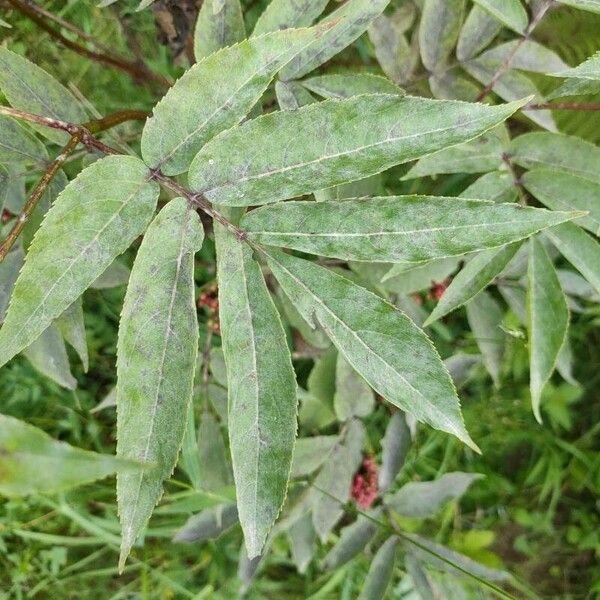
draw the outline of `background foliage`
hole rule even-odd
[[[441,318],[426,328],[459,387],[466,429],[481,448],[480,456],[444,433],[402,419],[339,357],[319,331],[308,330],[282,290],[270,280],[288,337],[300,388],[299,436],[311,441],[296,448],[296,483],[289,492],[290,510],[285,510],[261,560],[247,561],[233,503],[235,498],[227,449],[225,372],[220,340],[214,237],[210,232],[196,257],[194,278],[202,354],[195,384],[193,421],[189,422],[181,458],[146,532],[120,577],[116,567],[120,537],[113,480],[107,479],[55,494],[2,500],[0,520],[0,577],[4,597],[229,598],[242,593],[254,598],[354,598],[362,592],[369,568],[394,564],[387,598],[487,597],[495,592],[405,540],[400,547],[387,529],[360,515],[389,486],[395,526],[406,534],[461,554],[450,557],[483,581],[497,580],[516,597],[591,598],[600,593],[598,492],[600,485],[598,366],[600,362],[598,292],[548,245],[571,311],[569,333],[571,357],[564,357],[541,398],[542,426],[531,412],[527,332],[522,313],[524,261],[520,260],[466,307],[444,315],[442,293],[459,269],[459,259],[442,259],[420,269],[389,271],[389,266],[331,261],[359,283],[393,300],[421,326],[434,309]],[[66,49],[14,6],[2,4],[2,46],[28,58],[66,85],[92,118],[127,108],[150,111],[165,91],[160,79],[176,80],[198,54],[212,51],[194,31],[197,15],[196,3],[160,1],[138,13],[136,2],[123,1],[101,8],[86,2],[48,2],[42,6],[160,78],[134,77]],[[109,455],[116,451],[114,398],[117,330],[125,294],[125,283],[141,240],[137,240],[110,275],[85,293],[82,303],[90,370],[83,372],[84,357],[57,337],[37,354],[22,354],[0,370],[1,413],[22,420],[73,446]],[[348,80],[317,78],[318,74],[383,74],[416,96],[474,99],[506,56],[471,59],[485,49],[469,52],[464,16],[477,8],[469,2],[455,27],[462,37],[442,32],[432,44],[431,32],[457,14],[448,1],[449,19],[428,15],[423,3],[398,0],[350,46],[334,56],[302,88],[295,84],[268,90],[262,100],[267,112],[286,103],[348,93]],[[560,131],[594,144],[600,143],[600,111],[525,111],[473,145],[391,169],[368,180],[319,193],[334,199],[365,195],[418,194],[477,197],[505,193],[504,202],[525,194],[530,204],[558,209],[592,209],[591,220],[580,224],[597,234],[597,191],[589,191],[590,206],[581,205],[582,192],[565,201],[563,191],[587,185],[567,170],[556,201],[547,171],[510,157],[509,140],[531,131]],[[578,10],[567,3],[551,7],[531,36],[541,47],[526,47],[493,91],[507,102],[534,93],[558,102],[591,103],[600,99],[596,88],[560,89],[571,81],[546,75],[582,63],[600,49],[600,14]],[[348,501],[344,508],[322,493],[323,529],[314,531],[304,515],[294,514],[293,505],[306,491],[308,482]],[[531,4],[495,23],[488,45],[499,48],[522,35],[541,2]],[[9,172],[3,218],[7,228],[41,171]],[[139,148],[141,125],[130,121],[105,134],[107,144]],[[588,171],[584,181],[598,180],[594,150],[582,158],[559,146],[558,157]],[[246,31],[251,31],[268,2],[242,1]],[[92,157],[78,150],[63,168],[68,179],[73,179]],[[436,480],[438,488],[410,488],[415,483]],[[436,51],[450,57],[442,73]],[[351,442],[331,448],[339,433]],[[381,522],[380,507],[367,514]],[[329,458],[315,479],[315,473],[325,455]],[[79,38],[62,26],[66,39]],[[46,207],[57,192],[48,191]]]

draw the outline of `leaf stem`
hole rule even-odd
[[[515,45],[513,49],[506,57],[483,90],[481,92],[476,99],[477,103],[483,101],[491,92],[494,86],[497,82],[511,66],[519,50],[525,42],[529,40],[533,32],[551,6],[554,0],[546,0],[532,19],[522,36]]]
[[[64,131],[73,136],[79,136],[79,141],[88,148],[92,148],[105,154],[114,155],[123,154],[118,150],[105,144],[92,134],[108,129],[128,120],[139,120],[147,118],[148,113],[140,111],[121,111],[100,119],[93,120],[81,125],[70,123],[60,120],[33,114],[10,107],[0,106],[0,113],[18,119]],[[213,209],[209,201],[200,193],[196,193],[186,188],[157,169],[152,169],[151,174],[152,178],[167,188],[186,198],[188,201],[225,227],[241,241],[248,241],[246,232],[237,227],[221,214]]]
[[[34,3],[27,0],[7,0],[12,7],[30,19],[64,46],[77,53],[94,61],[113,67],[126,73],[136,81],[147,83],[152,82],[157,83],[164,88],[170,87],[171,83],[167,78],[153,71],[144,64],[133,62],[112,53],[93,51],[63,36],[59,31],[49,24],[46,20],[51,20],[75,33],[80,37],[93,44],[98,48],[104,48],[101,44],[71,24],[62,19],[55,17],[46,11],[37,7]]]

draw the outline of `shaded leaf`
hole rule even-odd
[[[325,98],[343,99],[363,94],[374,93],[392,94],[403,95],[404,91],[388,79],[384,77],[368,73],[353,73],[349,74],[320,75],[301,81],[302,85],[311,91]]]
[[[53,439],[43,431],[24,422],[6,415],[0,415],[0,452],[2,456],[2,473],[0,479],[0,493],[9,497],[60,491],[106,477],[118,471],[140,469],[142,465],[119,459],[111,455],[95,453],[77,448]]]
[[[406,484],[395,493],[385,499],[386,505],[401,516],[413,518],[425,518],[434,517],[449,501],[460,499],[475,480],[482,478],[481,474],[454,472],[445,474],[435,481],[421,482],[410,482]]]
[[[478,199],[489,200],[495,202],[513,202],[517,199],[518,193],[512,175],[504,172],[497,171],[483,175],[460,194],[460,197],[474,199]]]
[[[475,4],[468,15],[461,30],[456,52],[457,58],[461,61],[467,60],[474,57],[491,43],[501,30],[502,26],[500,22],[487,11]]]
[[[419,42],[422,61],[425,67],[430,71],[440,70],[446,63],[458,39],[463,21],[465,6],[465,0],[425,0],[423,7],[419,30]]]
[[[173,537],[173,542],[186,543],[195,543],[217,538],[228,529],[238,523],[238,510],[236,504],[222,504],[217,506],[210,508],[190,517],[182,528]]]
[[[489,293],[482,291],[466,304],[468,322],[483,357],[484,363],[496,386],[499,385],[501,369],[505,344],[505,335],[500,327],[504,316],[502,309],[496,301]]]
[[[326,62],[349,45],[367,30],[369,23],[382,12],[391,0],[349,0],[328,15],[322,23],[324,27],[323,34],[295,57],[290,62],[281,72],[281,78],[285,81],[300,78]],[[321,0],[316,0],[312,3],[316,8],[320,8]]]
[[[182,443],[192,391],[198,344],[198,330],[193,281],[194,255],[201,247],[204,235],[198,215],[185,199],[177,198],[166,205],[153,221],[145,235],[134,263],[121,317],[117,349],[117,453],[121,456],[152,463],[154,468],[140,475],[120,475],[117,479],[117,495],[122,531],[121,555],[119,565],[122,570],[131,547],[145,526],[162,494],[163,482],[173,472]]]
[[[552,262],[543,246],[536,238],[532,238],[531,243],[529,260],[527,297],[530,365],[530,385],[533,410],[537,420],[541,422],[540,403],[543,390],[556,366],[559,354],[567,334],[569,314],[565,297]]]
[[[379,472],[378,481],[379,494],[384,494],[392,484],[400,471],[404,463],[411,445],[411,438],[410,431],[406,423],[405,415],[400,411],[396,411],[392,416],[388,422],[384,436],[381,443],[382,447],[382,464]]]
[[[307,512],[296,520],[288,530],[287,535],[291,549],[292,559],[299,573],[304,574],[313,557],[315,550],[316,533],[312,521],[311,512]]]
[[[345,421],[352,417],[364,417],[369,415],[374,408],[375,400],[373,392],[369,386],[365,381],[348,363],[341,354],[338,353],[336,371],[336,391],[334,397],[334,405],[337,417],[341,421]]]
[[[131,243],[145,229],[153,214],[159,192],[157,184],[150,181],[147,168],[138,158],[123,156],[109,156],[94,163],[78,175],[61,193],[46,216],[31,245],[15,287],[4,325],[0,331],[0,366],[33,341],[85,291]]]
[[[579,227],[570,223],[561,225],[549,231],[548,237],[565,258],[580,272],[595,289],[600,294],[600,245],[597,240],[593,238],[586,233]]]
[[[528,24],[528,18],[527,13],[519,0],[474,0],[474,2],[490,13],[505,25],[517,33],[523,34]]]
[[[539,132],[533,132],[518,137],[511,141],[509,148],[509,154],[512,162],[524,168],[531,169],[538,167],[547,167],[557,171],[565,171],[589,179],[600,182],[600,148],[593,144],[580,138],[557,133]]]
[[[295,445],[294,453],[290,477],[294,478],[306,476],[318,469],[328,458],[338,439],[336,435],[328,436],[317,436],[305,438],[298,438]]]
[[[229,401],[229,435],[240,520],[249,557],[252,558],[260,554],[268,534],[281,508],[285,497],[290,470],[296,429],[296,382],[284,330],[263,278],[259,265],[252,257],[251,249],[219,225],[216,230],[217,257],[222,340],[227,370]]]
[[[464,427],[461,416],[459,402],[449,376],[431,342],[411,320],[393,306],[374,294],[329,270],[307,261],[274,251],[266,256],[272,272],[308,323],[319,323],[345,358],[372,387],[393,404],[413,414],[416,418],[444,431],[451,433],[466,443],[475,447]]]
[[[362,460],[362,448],[366,437],[366,433],[363,425],[357,418],[349,421],[343,437],[334,447],[332,452],[315,479],[313,484],[314,488],[311,500],[313,523],[315,529],[321,541],[325,542],[331,531],[344,513],[344,505],[349,498],[352,479]]]
[[[542,229],[576,217],[582,213],[563,213],[523,207],[516,204],[499,204],[463,199],[420,196],[393,196],[319,203],[302,201],[286,202],[260,208],[247,214],[241,223],[250,240],[261,244],[284,247],[329,257],[370,262],[419,262],[462,255],[473,251],[495,247],[524,238]]]
[[[375,555],[369,569],[359,600],[383,600],[392,578],[393,574],[397,548],[399,540],[396,536],[391,536],[384,542]]]
[[[503,270],[516,253],[520,246],[519,242],[479,253],[467,263],[463,269],[457,274],[444,292],[440,300],[424,324],[426,326],[466,303],[494,280]]]
[[[13,163],[40,163],[48,159],[48,154],[43,144],[25,128],[12,118],[0,115],[0,164]]]
[[[381,518],[383,512],[381,507],[368,512],[368,516],[359,515],[355,521],[341,530],[340,538],[323,559],[322,564],[323,570],[330,571],[338,568],[362,552],[369,543],[375,536],[378,530],[379,526],[376,521]]]
[[[561,3],[583,10],[589,11],[595,13],[600,14],[600,0],[557,0]]]
[[[451,356],[444,360],[444,363],[449,372],[456,387],[460,389],[469,378],[475,366],[481,363],[482,356],[478,354],[466,354],[460,352]]]
[[[81,297],[65,310],[55,323],[64,340],[72,346],[76,351],[83,365],[85,373],[88,371],[89,361],[82,303]]]
[[[219,423],[210,411],[205,410],[202,415],[197,435],[198,445],[198,453],[200,460],[201,488],[209,491],[216,491],[224,487],[232,482],[232,474],[227,451]]]
[[[241,5],[239,0],[205,0],[199,11],[194,33],[194,54],[197,62],[202,59],[225,47],[241,42],[246,37],[245,28]]]
[[[64,387],[68,389],[73,390],[77,387],[77,383],[71,373],[65,344],[60,332],[54,323],[52,324],[31,344],[22,352],[37,371]]]
[[[594,181],[565,172],[556,171],[548,168],[541,168],[529,171],[522,176],[521,181],[527,190],[544,205],[554,210],[576,210],[585,211],[589,213],[574,222],[596,235],[600,235],[600,181]]]
[[[324,10],[329,0],[271,0],[267,7],[260,16],[256,24],[252,35],[255,36],[274,31],[283,30],[296,27],[305,27],[311,25],[320,15]]]
[[[281,110],[295,110],[301,107],[315,102],[316,100],[299,82],[285,82],[277,81],[275,85],[275,90],[278,104]]]
[[[130,269],[118,260],[114,260],[110,265],[91,285],[90,287],[96,289],[108,289],[127,284],[130,276]]]
[[[24,253],[21,246],[17,244],[6,256],[0,263],[0,324],[4,319],[6,311],[13,288],[23,264],[24,258]]]
[[[493,47],[479,56],[478,60],[482,61],[486,64],[493,64],[494,68],[499,69],[506,60],[511,59],[511,68],[542,73],[547,73],[567,68],[568,66],[555,52],[536,42],[531,40],[514,40]]]

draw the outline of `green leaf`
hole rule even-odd
[[[454,173],[476,173],[494,171],[502,165],[502,155],[508,140],[505,126],[499,126],[472,141],[442,150],[421,158],[401,180],[406,180],[439,174]]]
[[[202,59],[225,47],[238,43],[246,38],[245,27],[241,5],[239,0],[205,0],[199,11],[194,33],[194,54],[197,62]]]
[[[24,258],[24,253],[21,246],[17,244],[6,256],[0,263],[0,323],[2,323],[5,317],[6,309],[9,305],[9,301],[13,288],[23,264]]]
[[[310,474],[316,470],[327,460],[330,453],[338,440],[338,436],[334,435],[328,436],[317,436],[305,438],[298,438],[295,445],[292,465],[290,477],[293,478],[303,477]]]
[[[336,370],[336,390],[334,398],[334,406],[338,420],[345,421],[352,417],[366,417],[373,411],[375,400],[373,392],[369,386],[364,380],[340,354],[338,354]]]
[[[394,265],[381,279],[382,286],[388,291],[406,295],[424,290],[428,290],[431,286],[432,282],[439,282],[445,279],[456,270],[460,262],[460,258],[444,258],[430,261],[424,264],[418,264],[402,263]],[[372,265],[366,265],[368,269]]]
[[[109,266],[91,285],[90,287],[96,289],[108,289],[125,285],[129,281],[130,273],[130,269],[118,260],[114,260]]]
[[[336,569],[348,562],[363,551],[367,545],[375,536],[379,528],[376,520],[380,519],[383,513],[381,507],[368,512],[368,516],[359,515],[355,521],[341,530],[340,538],[327,554],[322,562],[322,568],[326,571],[331,571]]]
[[[394,196],[332,202],[291,201],[263,207],[247,214],[241,223],[251,241],[261,244],[284,247],[334,258],[372,262],[408,262],[415,263],[465,254],[472,251],[495,247],[524,238],[544,228],[564,222],[583,214],[578,212],[563,213],[523,207],[516,204],[499,204],[465,199],[418,196]]]
[[[521,244],[514,243],[482,252],[470,260],[465,266],[453,279],[435,308],[425,322],[425,327],[469,301],[494,280],[503,270],[516,253]]]
[[[148,165],[161,170],[168,175],[174,175],[186,171],[193,157],[212,137],[240,122],[257,102],[277,72],[294,56],[314,40],[322,32],[318,28],[277,32],[249,40],[216,52],[193,66],[182,76],[153,109],[153,116],[147,121],[143,131],[141,145],[142,156]],[[224,73],[228,74],[227,78],[222,78]]]
[[[177,198],[166,205],[148,228],[135,260],[122,311],[117,348],[117,455],[154,464],[153,468],[142,474],[117,476],[117,495],[122,531],[121,553],[119,567],[121,571],[132,545],[147,523],[162,493],[162,483],[173,472],[182,443],[192,391],[198,344],[198,330],[193,279],[194,255],[201,247],[204,235],[198,215],[185,199]]]
[[[476,448],[465,429],[460,412],[459,402],[450,378],[430,340],[411,320],[393,306],[374,294],[332,271],[312,263],[273,250],[266,256],[272,272],[308,323],[320,324],[344,357],[369,384],[388,401],[434,427],[453,434],[470,446]]]
[[[366,437],[366,431],[361,421],[353,418],[347,425],[342,438],[334,447],[328,459],[313,482],[313,494],[311,500],[314,527],[321,541],[325,542],[334,526],[344,514],[344,505],[349,498],[352,480],[362,461],[362,450]]]
[[[443,69],[458,39],[463,21],[465,9],[465,0],[425,0],[423,7],[419,31],[419,43],[422,61],[425,67],[432,72]]]
[[[585,211],[589,213],[574,222],[596,235],[600,235],[600,182],[593,181],[565,172],[556,171],[548,168],[541,168],[529,171],[522,176],[521,181],[527,190],[544,205],[554,210],[576,210]]]
[[[0,164],[13,163],[21,164],[24,163],[32,163],[37,164],[42,163],[48,159],[48,154],[43,144],[32,134],[15,120],[6,116],[0,115]]]
[[[486,64],[493,64],[495,69],[500,68],[507,60],[511,59],[511,68],[541,73],[545,74],[554,71],[558,71],[569,67],[555,52],[536,42],[531,40],[514,40],[493,47],[479,56],[478,60],[482,61]]]
[[[322,22],[325,29],[321,36],[295,57],[281,72],[281,79],[287,81],[300,78],[329,60],[348,46],[367,30],[369,23],[381,13],[391,0],[349,0],[327,16],[326,20]],[[316,8],[320,8],[320,0],[317,0],[311,4],[317,4]]]
[[[530,373],[530,385],[533,410],[537,420],[541,423],[540,403],[543,390],[556,366],[559,354],[567,335],[569,316],[566,300],[553,264],[542,244],[536,238],[532,238],[529,258],[527,298],[529,339]]]
[[[0,89],[10,104],[15,108],[38,115],[77,124],[87,122],[87,115],[74,95],[48,73],[33,63],[21,56],[10,51],[6,48],[0,48]],[[44,126],[32,124],[32,127],[53,142],[65,145],[70,136],[65,132]]]
[[[444,364],[448,370],[455,385],[459,389],[467,382],[471,375],[474,368],[481,363],[481,355],[477,354],[467,354],[459,352],[444,360]]]
[[[229,435],[239,514],[249,558],[258,557],[285,498],[296,431],[296,382],[284,330],[263,278],[259,264],[253,259],[251,248],[218,225],[216,231],[217,257],[222,340],[227,370],[229,401]]]
[[[504,314],[500,306],[492,296],[483,290],[466,304],[468,322],[483,357],[484,363],[496,386],[500,383],[500,376],[505,344],[505,335],[501,328]]]
[[[600,0],[558,0],[560,3],[580,9],[595,13],[600,14]]]
[[[561,253],[587,280],[595,289],[600,294],[600,245],[597,240],[593,238],[579,227],[573,224],[569,223],[558,226],[549,231],[547,235],[552,242]]]
[[[275,90],[278,104],[281,110],[295,110],[301,107],[315,102],[316,100],[299,82],[285,82],[277,81],[275,85]]]
[[[461,576],[465,576],[465,571],[476,578],[491,581],[507,582],[512,580],[511,575],[504,571],[487,567],[480,563],[473,560],[466,556],[418,535],[408,533],[404,536],[413,543],[410,544],[412,554],[413,554],[421,560],[431,565],[440,570]]]
[[[197,490],[202,489],[201,464],[201,459],[198,444],[195,415],[194,398],[189,404],[186,420],[186,425],[181,448],[181,452],[178,465],[186,474],[193,488]]]
[[[597,53],[576,67],[556,73],[552,73],[553,76],[567,78],[561,87],[551,93],[549,97],[553,98],[572,95],[589,94],[593,94],[600,93],[600,52]]]
[[[315,19],[319,17],[328,3],[328,0],[272,0],[259,18],[254,28],[253,37],[269,32],[307,26],[311,25]]]
[[[0,366],[31,343],[91,285],[146,227],[154,212],[159,191],[157,183],[151,181],[147,167],[138,158],[123,156],[109,156],[94,163],[82,172],[63,191],[45,217],[31,244],[22,270],[17,281],[3,327],[0,331]]]
[[[379,173],[392,166],[418,158],[446,147],[470,140],[502,122],[521,106],[522,102],[496,106],[378,94],[359,96],[340,101],[329,100],[292,111],[275,112],[230,129],[211,141],[197,154],[190,167],[189,181],[193,191],[202,192],[212,203],[235,206],[248,206],[281,200]]]
[[[479,95],[479,88],[476,84],[455,72],[449,71],[443,71],[438,74],[434,74],[429,77],[429,86],[434,97],[440,99],[471,101]]]
[[[457,58],[461,61],[467,60],[474,57],[491,43],[501,30],[502,26],[500,22],[488,12],[476,4],[469,13],[461,30],[456,52]]]
[[[489,200],[495,202],[513,202],[517,199],[518,193],[512,175],[504,172],[496,171],[497,172],[487,173],[478,179],[461,193],[459,197],[471,199],[478,199]]]
[[[533,132],[518,137],[511,141],[508,152],[512,162],[527,169],[532,169],[538,167],[547,167],[553,170],[568,172],[600,183],[600,148],[595,145],[580,138],[562,134],[542,132]]]
[[[206,509],[199,513],[190,517],[182,528],[173,536],[173,541],[177,543],[196,543],[218,538],[224,532],[238,523],[238,509],[236,504],[222,504],[214,507]]]
[[[31,344],[22,352],[36,370],[48,377],[60,385],[68,389],[73,390],[77,387],[77,383],[71,373],[65,344],[60,332],[56,325],[52,324]]]
[[[311,512],[307,512],[292,524],[292,526],[287,530],[287,535],[290,546],[293,561],[299,573],[304,574],[314,554],[315,549],[316,533],[313,526]]]
[[[60,491],[106,477],[117,471],[140,469],[142,465],[119,459],[113,456],[83,450],[53,439],[43,431],[24,422],[6,415],[0,415],[0,453],[2,457],[2,472],[0,476],[0,494],[11,497]]]
[[[524,34],[528,24],[528,16],[520,0],[474,0],[474,2],[490,13],[505,25],[517,33]]]
[[[302,85],[311,91],[325,98],[342,99],[364,94],[372,93],[392,94],[403,95],[404,91],[399,87],[388,79],[384,77],[368,73],[354,73],[350,74],[344,74],[322,75],[313,77],[302,81]]]
[[[418,31],[413,32],[411,42],[407,41],[406,32],[410,27],[415,15],[414,4],[403,4],[397,11],[388,16],[383,14],[374,19],[368,30],[369,38],[374,48],[376,57],[384,73],[393,81],[397,83],[408,83],[420,61],[418,42]]]
[[[84,367],[84,372],[88,372],[89,361],[82,303],[81,297],[65,310],[55,323],[65,341],[71,345],[77,353]]]
[[[384,542],[375,555],[371,564],[363,587],[358,600],[383,600],[390,584],[393,576],[397,548],[400,540],[395,536],[391,536]]]
[[[421,482],[409,482],[392,495],[385,498],[386,505],[401,516],[420,519],[434,517],[449,501],[461,498],[474,481],[480,479],[483,475],[461,472],[452,472],[444,475],[435,481]]]
[[[396,411],[389,420],[385,433],[381,443],[382,449],[382,464],[379,472],[378,481],[379,494],[384,494],[392,484],[400,471],[404,463],[411,445],[411,435],[406,420],[405,415],[400,411]]]
[[[215,417],[209,410],[204,410],[197,433],[198,443],[198,452],[200,460],[201,476],[201,488],[209,491],[217,491],[232,483],[232,475],[227,452],[220,425]]]

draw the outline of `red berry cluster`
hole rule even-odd
[[[448,287],[450,283],[450,279],[446,279],[441,282],[433,282],[428,295],[428,298],[434,300],[439,301]]]
[[[208,314],[207,327],[215,334],[220,335],[219,309],[218,290],[216,283],[212,285],[204,288],[198,298],[197,303],[198,308],[204,308]]]
[[[361,465],[353,480],[351,491],[351,496],[360,507],[364,509],[368,509],[378,497],[378,469],[374,459],[370,456],[365,456]]]
[[[1,216],[1,220],[2,224],[7,223],[12,217],[12,215],[8,210],[4,209],[3,208]]]

